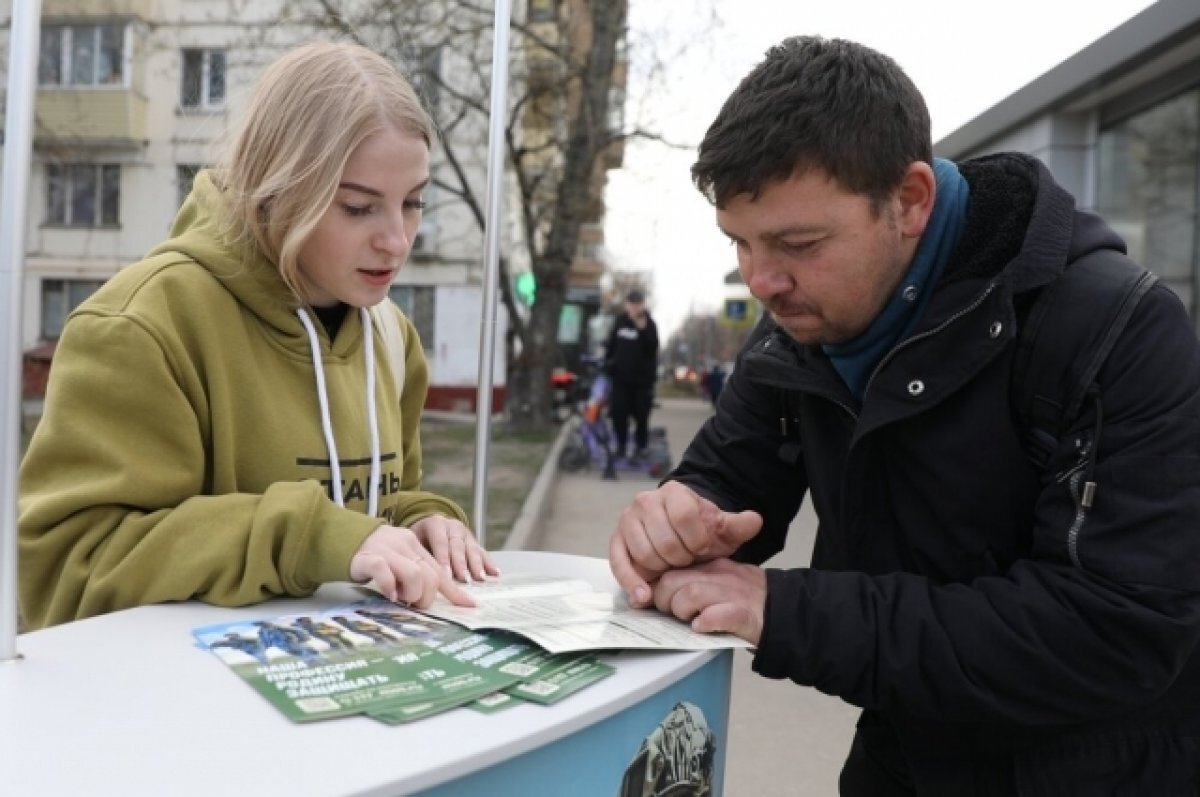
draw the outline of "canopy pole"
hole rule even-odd
[[[508,74],[508,59],[511,6],[509,0],[495,0],[491,95],[490,102],[483,290],[476,409],[476,434],[473,482],[473,512],[476,538],[481,546],[486,545],[487,529],[487,481],[489,454],[499,273],[499,240],[501,201],[504,182],[504,139]]]
[[[40,28],[40,0],[14,0],[9,39],[8,82],[4,133],[3,182],[0,197],[0,307],[6,320],[0,355],[0,421],[6,433],[0,433],[0,610],[0,663],[19,659],[16,647],[18,616],[17,587],[17,482],[22,416],[21,342],[22,334],[22,274],[24,265],[28,192],[32,154],[32,138]]]

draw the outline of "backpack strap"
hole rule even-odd
[[[1077,420],[1098,373],[1143,296],[1158,278],[1116,250],[1102,249],[1089,253],[1069,265],[1055,281],[1043,288],[1027,314],[1018,338],[1010,386],[1011,404],[1025,433],[1027,454],[1037,466],[1045,467],[1060,438]]]

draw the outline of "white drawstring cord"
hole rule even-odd
[[[339,458],[333,434],[319,339],[312,321],[304,308],[297,308],[296,312],[307,332],[314,367],[322,427],[330,462],[333,495],[333,499],[337,506],[344,507],[344,502]],[[368,489],[368,514],[375,517],[378,509],[381,460],[375,397],[375,367],[373,343],[373,329],[367,309],[360,308],[360,316],[363,329],[367,385],[366,389],[371,448],[370,483]]]
[[[380,487],[381,469],[381,461],[375,393],[375,363],[373,339],[373,327],[369,311],[365,308],[359,308],[364,341],[364,352],[367,384],[366,389],[367,411],[371,444],[370,481],[368,508],[368,515],[374,518],[377,514]]]
[[[319,339],[313,324],[304,308],[297,308],[296,312],[307,332],[314,367],[322,427],[325,439],[330,462],[333,497],[334,502],[340,507],[344,506],[341,481],[340,463],[332,430]]]

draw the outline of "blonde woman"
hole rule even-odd
[[[59,342],[42,418],[21,467],[19,508],[21,609],[33,628],[149,603],[197,599],[220,605],[244,605],[282,595],[305,596],[327,581],[373,581],[388,596],[423,608],[440,592],[457,603],[471,603],[457,582],[497,572],[464,523],[466,515],[451,500],[422,490],[419,418],[427,391],[427,367],[415,328],[387,298],[389,286],[411,250],[429,180],[432,125],[409,83],[379,56],[351,43],[320,43],[293,49],[266,70],[220,168],[200,174],[167,239],[140,262],[122,270],[69,318]]]

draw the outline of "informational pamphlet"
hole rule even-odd
[[[463,705],[491,714],[519,701],[550,705],[611,674],[615,669],[589,655],[590,651],[625,649],[648,650],[701,650],[750,647],[749,643],[729,634],[698,634],[682,622],[653,610],[630,609],[622,595],[597,590],[587,581],[543,575],[514,573],[464,586],[477,602],[475,607],[458,607],[439,597],[429,609],[417,611],[376,596],[321,612],[205,626],[193,631],[201,646],[213,653],[289,718],[300,723],[362,713],[390,724],[406,723]]]
[[[519,703],[552,704],[613,673],[615,669],[584,652],[550,653],[522,637],[503,631],[480,632],[418,613],[379,597],[370,597],[320,613],[289,615],[262,620],[231,622],[194,629],[200,646],[212,652],[289,718],[300,723],[362,713],[389,724],[406,723],[465,705],[488,714]]]
[[[442,711],[501,690],[520,681],[521,677],[496,668],[487,668],[438,650],[426,642],[441,633],[455,638],[463,636],[464,630],[414,613],[385,601],[372,600],[344,606],[319,614],[294,615],[254,621],[241,621],[198,628],[193,632],[200,644],[223,660],[229,667],[288,717],[301,723],[384,709],[407,710],[415,717],[418,705]]]
[[[552,653],[612,649],[668,650],[702,650],[751,647],[750,643],[730,634],[699,634],[685,623],[656,611],[630,608],[622,594],[598,591],[588,581],[537,574],[507,573],[500,576],[464,586],[476,601],[475,607],[459,607],[439,596],[430,608],[421,610],[423,614],[456,623],[473,630],[496,629],[517,633]]]
[[[488,670],[494,670],[516,679],[516,683],[499,693],[494,693],[472,703],[473,707],[489,713],[507,705],[511,702],[497,696],[502,693],[516,699],[545,704],[556,702],[571,693],[612,673],[615,669],[597,661],[585,652],[549,653],[522,637],[502,631],[479,632],[446,623],[434,634],[430,634],[423,639],[424,644],[458,661]],[[417,706],[401,706],[370,710],[370,715],[382,721],[394,724],[411,721],[421,715]],[[383,598],[362,601],[357,611],[372,616],[380,612],[394,612],[398,608]],[[516,691],[517,687],[534,684],[530,691]],[[563,682],[564,672],[570,672],[572,677]]]

